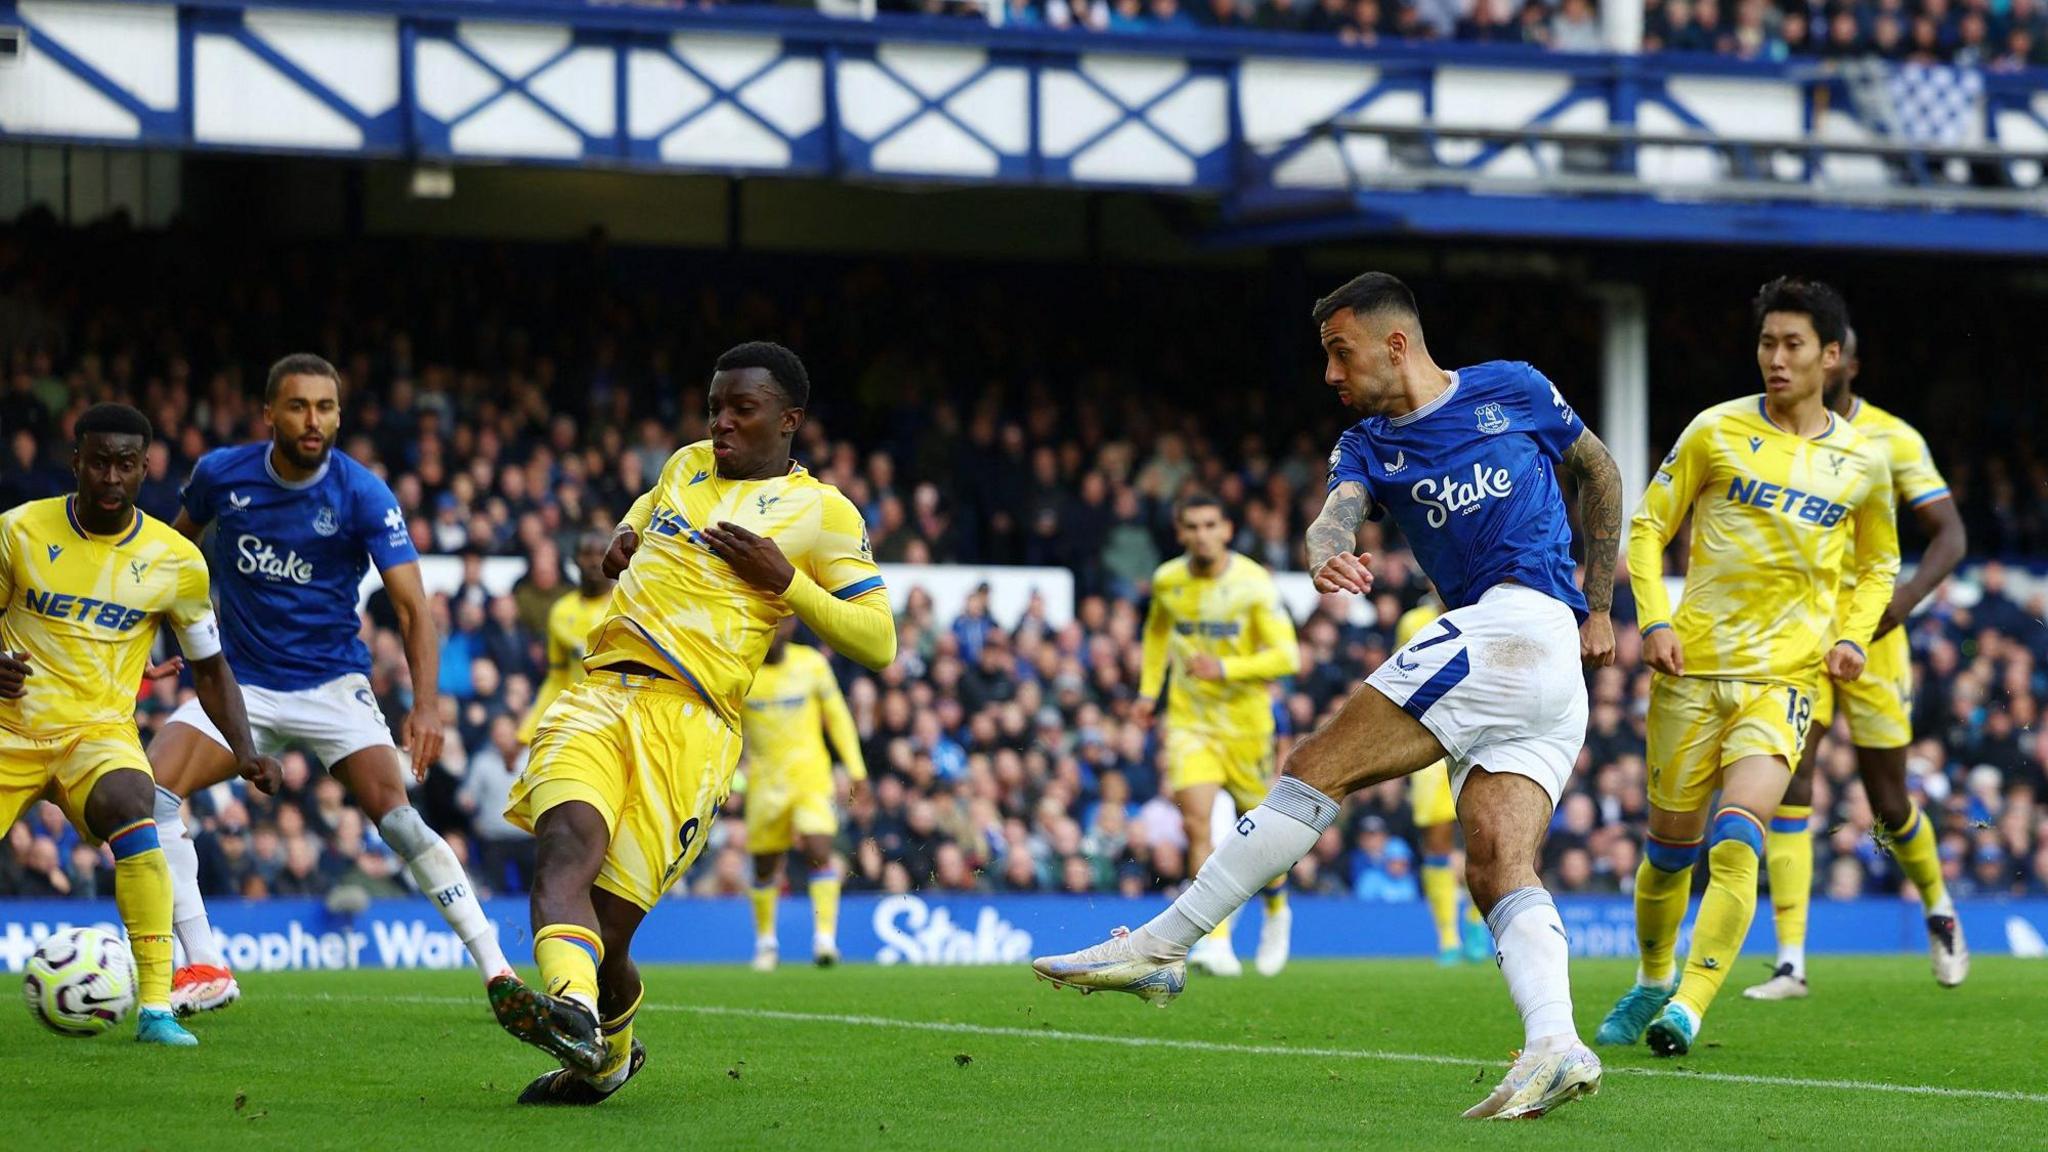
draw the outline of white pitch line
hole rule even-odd
[[[1443,1065],[1495,1064],[1487,1058],[1363,1049],[1246,1044],[1144,1036],[1128,1036],[847,1014],[813,1013],[713,1005],[646,1003],[640,1010],[780,1021],[1035,1040],[1048,1040],[1231,1055],[1297,1057]],[[1680,1068],[1609,1067],[1608,1073],[1760,1086],[1832,1090],[2048,1104],[2048,1093],[1835,1079],[1799,1078],[1702,1071]],[[476,998],[414,995],[379,997],[319,993],[291,998],[346,1002],[407,1003],[456,1006],[480,1004]]]

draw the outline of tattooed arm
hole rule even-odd
[[[1586,428],[1567,451],[1562,461],[1564,469],[1575,478],[1584,548],[1584,575],[1583,590],[1591,615],[1582,628],[1582,659],[1590,665],[1605,665],[1613,659],[1612,625],[1607,617],[1612,605],[1614,573],[1622,521],[1622,480],[1612,456],[1592,430]]]
[[[1314,586],[1321,593],[1350,592],[1363,595],[1371,592],[1372,576],[1368,568],[1370,555],[1355,552],[1358,528],[1365,518],[1369,500],[1365,484],[1354,480],[1341,482],[1331,490],[1322,511],[1306,531],[1306,549]]]

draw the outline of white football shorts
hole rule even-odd
[[[1415,717],[1440,741],[1447,753],[1455,797],[1473,766],[1526,776],[1545,788],[1554,808],[1573,771],[1586,734],[1588,703],[1579,651],[1578,621],[1570,606],[1535,589],[1509,584],[1494,587],[1476,603],[1444,613],[1373,672],[1366,682]]]

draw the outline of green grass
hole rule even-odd
[[[545,1060],[497,1030],[468,974],[321,973],[244,976],[245,1001],[194,1023],[204,1045],[192,1051],[140,1049],[124,1030],[87,1042],[45,1035],[19,1008],[0,1012],[0,1143],[12,1148],[534,1149],[1009,1149],[1482,1148],[1684,1150],[1711,1148],[1998,1149],[2048,1145],[2048,968],[2021,960],[1981,958],[1965,989],[1940,991],[1915,958],[1822,958],[1812,1000],[1754,1005],[1735,992],[1762,968],[1732,978],[1690,1059],[1658,1062],[1644,1049],[1602,1052],[1609,1072],[1602,1094],[1534,1123],[1483,1125],[1457,1117],[1498,1079],[1521,1031],[1491,966],[1443,971],[1423,962],[1299,963],[1279,979],[1202,980],[1166,1011],[1123,997],[1055,993],[1020,969],[788,968],[769,977],[730,968],[651,968],[639,1032],[652,1053],[645,1073],[606,1105],[590,1110],[520,1109],[512,1099]],[[1632,971],[1617,961],[1574,965],[1580,1027],[1587,1036]],[[1886,1091],[1877,1084],[2017,1094],[2017,1098]],[[963,1025],[957,1030],[893,1026],[880,1020]],[[1798,1082],[1730,1082],[1717,1076],[1776,1078]]]

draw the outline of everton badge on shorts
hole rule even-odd
[[[330,507],[323,506],[319,511],[313,522],[313,529],[322,537],[334,536],[338,530],[338,524],[334,510]]]
[[[1498,403],[1487,403],[1475,408],[1478,430],[1487,434],[1498,434],[1507,430],[1510,425],[1509,419]]]

